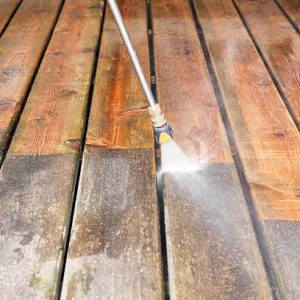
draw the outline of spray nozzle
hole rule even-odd
[[[167,122],[164,126],[160,127],[154,127],[154,134],[156,142],[160,144],[167,142],[173,139],[174,135],[173,131],[171,127]]]
[[[157,143],[163,143],[168,141],[172,139],[174,135],[171,127],[167,122],[164,116],[158,103],[154,106],[148,108],[152,123],[153,123],[155,139]]]

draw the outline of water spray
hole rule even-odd
[[[123,40],[127,49],[132,62],[140,82],[149,105],[148,109],[151,119],[154,131],[155,141],[160,144],[171,141],[174,136],[171,126],[167,122],[161,110],[160,105],[156,102],[152,92],[148,84],[141,66],[135,50],[134,49],[130,38],[119,9],[116,0],[107,0],[110,7],[113,15],[118,27]]]

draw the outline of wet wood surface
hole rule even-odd
[[[0,0],[0,36],[2,33],[17,7],[20,3],[23,0],[13,0],[9,1],[5,0]]]
[[[261,59],[249,37],[232,3],[228,1],[195,1],[198,14],[221,88],[227,112],[239,155],[243,165],[243,170],[249,185],[263,239],[266,252],[272,266],[270,270],[271,276],[275,276],[276,294],[283,298],[290,299],[298,299],[300,290],[297,284],[300,278],[299,252],[295,250],[300,246],[299,239],[294,238],[300,228],[300,210],[298,193],[300,162],[299,158],[300,140],[300,135],[274,85]],[[222,27],[222,32],[218,29]]]
[[[189,1],[171,0],[117,0],[147,77],[157,91],[158,98],[168,121],[174,129],[176,142],[198,169],[187,172],[164,173],[162,191],[156,184],[156,161],[152,128],[145,98],[108,6],[97,0],[22,0],[0,0],[0,155],[3,162],[0,172],[0,299],[210,299],[300,299],[300,222],[299,182],[300,174],[300,108],[299,104],[300,2],[295,0],[193,0]]]
[[[236,170],[231,157],[226,136],[203,54],[194,24],[189,4],[183,1],[163,1],[153,0],[152,4],[157,85],[159,101],[176,135],[176,142],[188,154],[190,159],[198,160],[200,170],[181,173],[164,173],[164,191],[167,249],[170,291],[171,299],[271,299],[271,292],[246,204],[240,186]],[[162,153],[162,155],[172,155],[172,153]],[[201,160],[208,161],[201,164]]]
[[[91,78],[91,70],[94,62],[96,46],[99,34],[102,9],[102,5],[97,0],[67,0],[65,4],[52,39],[46,53],[19,123],[17,130],[3,164],[0,175],[0,241],[1,245],[0,282],[1,299],[54,299],[57,294],[57,287],[60,277],[64,241],[69,220],[78,151],[78,144],[82,134],[85,110]]]
[[[24,0],[16,13],[9,26],[3,35],[0,40],[0,160],[10,138],[11,132],[15,126],[26,97],[30,85],[37,67],[42,56],[59,10],[62,0],[49,1],[45,0],[40,1],[30,0]]]
[[[298,31],[300,31],[300,8],[299,1],[297,0],[276,0],[276,1],[281,7],[285,13],[291,21],[294,26],[296,26]]]
[[[147,105],[136,75],[109,9],[107,9],[102,38],[94,91],[83,158],[83,165],[79,186],[73,227],[64,280],[62,297],[68,299],[159,299],[163,298],[162,283],[162,267],[160,245],[158,211],[153,155],[154,149],[152,129],[148,115]],[[146,9],[145,2],[137,0],[123,0],[120,4],[123,15],[147,76],[149,72],[149,57],[148,53]]]
[[[299,73],[300,75],[300,40],[299,35],[281,12],[273,0],[263,1],[263,0],[254,2],[247,0],[235,0],[241,12],[267,63],[274,75],[280,87],[295,118],[298,128],[300,128],[300,104],[299,100],[300,88]]]

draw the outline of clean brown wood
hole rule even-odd
[[[299,282],[300,271],[299,254],[300,240],[295,238],[300,232],[299,180],[300,172],[300,135],[274,85],[261,59],[249,37],[236,10],[231,1],[212,0],[196,0],[195,4],[199,18],[214,66],[224,99],[225,106],[233,132],[239,154],[242,162],[264,238],[267,252],[272,265],[272,269],[279,295],[284,299],[297,299],[300,295]]]
[[[0,40],[0,161],[4,150],[6,148],[9,137],[18,117],[33,76],[45,47],[61,5],[62,1],[60,0],[49,1],[45,0],[40,1],[30,0],[24,0],[13,19],[11,23]]]
[[[295,26],[297,26],[298,30],[300,30],[300,4],[298,0],[276,0],[276,1],[282,8],[292,21]]]
[[[0,0],[0,34],[1,34],[11,17],[17,7],[22,0]]]
[[[167,1],[152,0],[152,5],[157,83],[159,100],[168,120],[174,129],[176,143],[194,160],[207,159],[207,163],[202,165],[199,171],[182,173],[164,173],[164,191],[169,279],[171,299],[271,299],[271,292],[245,201],[241,189],[231,154],[206,65],[197,34],[190,7],[188,2],[179,0]],[[162,153],[163,156],[171,153]]]
[[[103,38],[101,44],[101,49],[96,82],[95,81],[94,98],[91,110],[87,135],[87,145],[94,146],[125,149],[130,148],[153,148],[153,140],[152,129],[147,107],[147,103],[138,81],[127,52],[108,8],[108,16],[105,22]],[[124,9],[124,17],[127,21],[128,30],[130,30],[130,35],[134,42],[134,46],[137,50],[145,75],[149,74],[149,67],[148,62],[149,58],[148,49],[145,6],[146,4],[135,2],[136,9]],[[126,0],[120,3],[125,6]],[[132,3],[127,5],[134,6]]]
[[[103,3],[96,0],[66,0],[60,18],[28,99],[10,148],[4,161],[0,175],[0,239],[1,243],[0,280],[1,299],[52,299],[56,296],[65,235],[69,219],[73,185],[78,153],[78,146],[82,133],[84,118],[97,42],[99,34]]]
[[[262,0],[254,2],[250,0],[237,0],[236,2],[248,25],[265,59],[278,82],[297,120],[298,126],[300,123],[300,103],[299,99],[300,89],[300,39],[298,34],[286,18],[282,14],[277,5],[271,0],[266,1]]]
[[[99,60],[85,148],[74,221],[64,280],[62,298],[70,299],[162,299],[162,272],[159,236],[158,205],[157,205],[153,155],[153,140],[152,129],[147,110],[147,104],[136,75],[109,8],[106,13]],[[146,74],[149,73],[145,1],[133,0],[119,1],[120,8]]]

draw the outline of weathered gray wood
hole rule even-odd
[[[158,91],[158,97],[166,115],[175,132],[175,140],[191,159],[199,160],[207,158],[207,166],[198,172],[168,173],[164,174],[164,186],[168,263],[171,299],[271,299],[272,295],[250,218],[230,152],[214,93],[188,1],[171,1],[152,0],[156,70]],[[172,153],[162,153],[162,155],[172,155]]]
[[[280,290],[280,295],[282,299],[292,299],[296,300],[299,299],[300,265],[299,255],[300,243],[300,229],[299,222],[295,221],[275,220],[265,220],[262,222],[265,236],[267,237],[266,241],[269,253],[275,268],[276,276]]]
[[[64,282],[62,299],[160,299],[162,295],[161,260],[159,236],[159,229],[156,197],[155,178],[151,173],[153,165],[151,149],[137,149],[123,150],[103,149],[87,147],[85,153],[73,228]]]
[[[168,260],[171,299],[272,299],[271,293],[256,242],[251,223],[236,173],[235,166],[231,163],[219,163],[215,164],[207,164],[203,169],[196,172],[190,172],[179,174],[166,174],[164,177],[165,189],[164,188],[167,234]]]
[[[21,156],[8,156],[3,163],[0,175],[0,289],[1,299],[53,299],[55,295],[62,252],[62,248],[66,225],[68,220],[76,159],[75,154],[58,154],[60,155],[36,156],[25,155]]]

